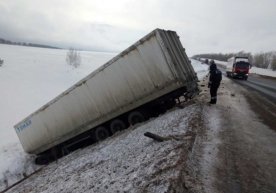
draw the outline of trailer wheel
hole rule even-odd
[[[146,119],[145,118],[140,112],[136,111],[132,112],[128,115],[128,121],[130,125],[134,125],[138,123],[142,122]]]
[[[40,155],[36,157],[35,160],[35,164],[40,165],[47,165],[50,161],[48,156],[46,155]]]
[[[122,121],[118,119],[116,119],[112,121],[110,127],[111,133],[113,134],[117,132],[117,131],[124,130],[126,127],[125,123]]]
[[[101,141],[107,138],[108,136],[109,138],[109,133],[106,128],[101,126],[102,127],[99,127],[95,130],[94,135],[96,141]]]

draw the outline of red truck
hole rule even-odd
[[[251,65],[249,61],[248,57],[238,56],[234,56],[236,57],[229,58],[227,64],[226,73],[227,77],[237,78],[241,78],[242,79],[247,80],[250,68],[251,68]]]

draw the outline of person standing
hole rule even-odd
[[[220,83],[222,79],[222,74],[220,70],[218,70],[216,65],[214,61],[215,60],[211,60],[210,64],[210,74],[209,79],[208,88],[210,88],[210,91],[211,99],[209,103],[212,104],[216,104],[217,100],[217,91],[220,85]]]

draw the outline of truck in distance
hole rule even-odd
[[[247,80],[250,68],[251,68],[251,63],[250,65],[248,57],[239,56],[235,56],[228,59],[227,63],[226,72],[227,77],[237,78],[241,78],[242,79]]]
[[[158,114],[175,105],[175,99],[184,95],[189,98],[198,93],[197,77],[176,32],[156,29],[119,54],[115,57],[64,92],[18,123],[14,127],[24,150],[28,153],[37,155],[36,164],[45,164],[49,161],[65,155],[84,144],[88,143],[92,143],[103,140],[117,131],[122,130],[128,127]]]

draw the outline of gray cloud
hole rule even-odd
[[[274,10],[276,6],[276,0],[208,0],[210,1],[202,0],[193,1],[187,0],[142,0],[138,1],[132,0],[120,0],[116,1],[108,0],[82,0],[78,1],[68,0],[50,0],[46,1],[38,0],[13,0],[13,1],[0,1],[0,37],[17,41],[24,41],[48,44],[55,46],[68,47],[77,47],[83,49],[87,49],[105,51],[121,51],[152,30],[156,28],[163,28],[177,31],[186,50],[189,55],[200,53],[213,52],[234,52],[242,50],[254,52],[275,50],[276,36],[276,13]]]

